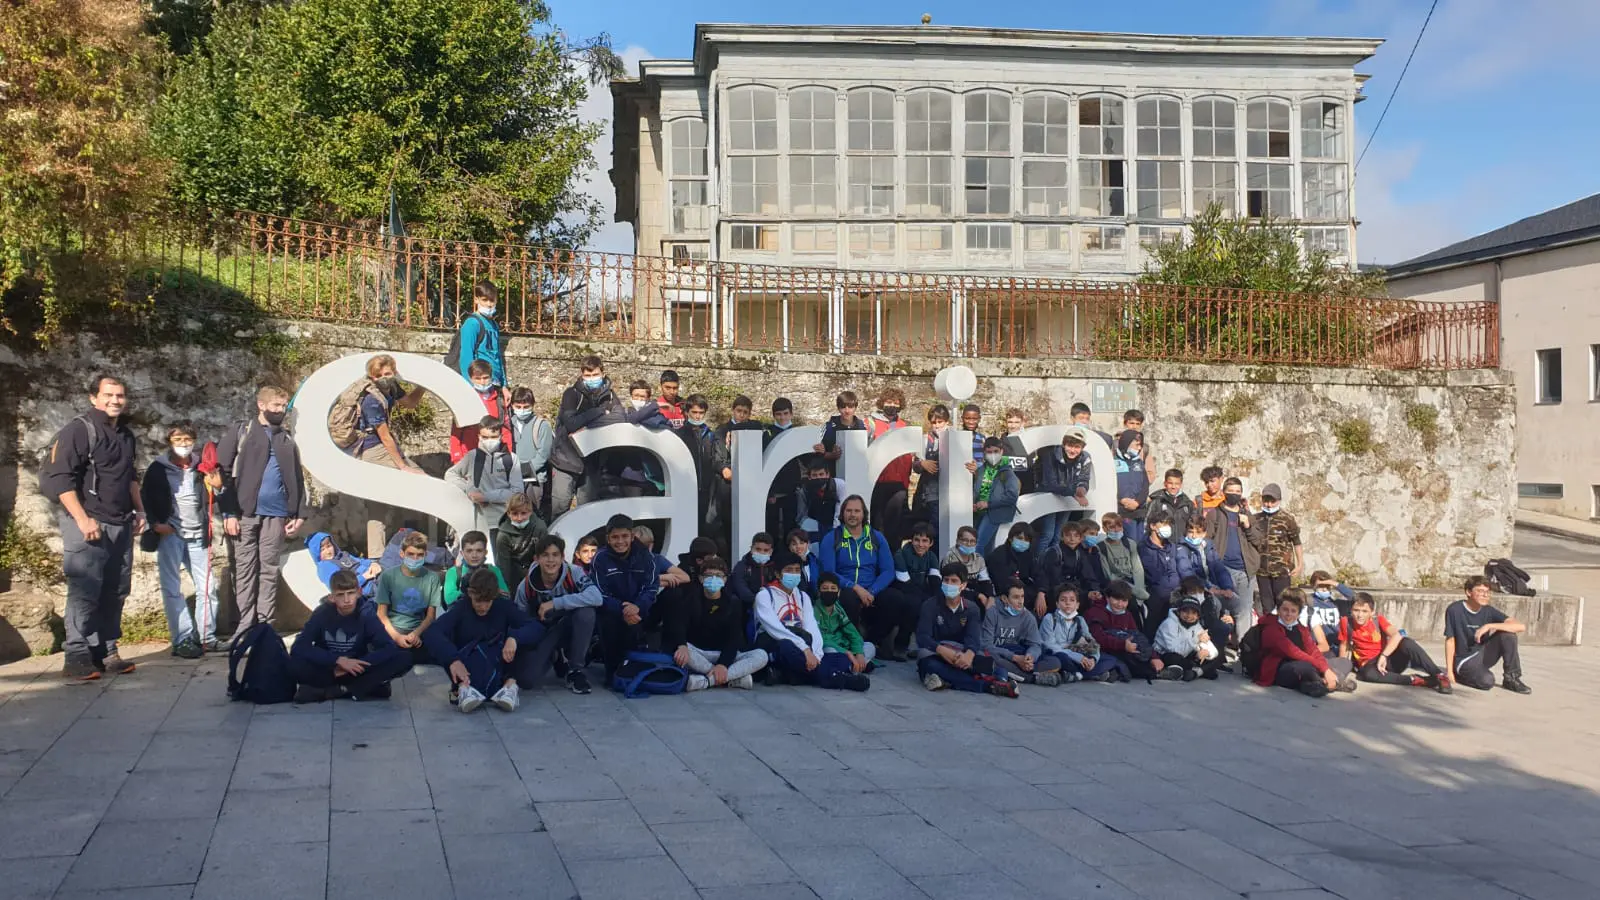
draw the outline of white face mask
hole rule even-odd
[[[174,456],[180,459],[184,459],[189,457],[193,451],[193,445],[178,445],[171,448]]]
[[[497,309],[497,305],[487,305],[478,307],[478,312],[486,316],[493,316]]]
[[[486,440],[480,439],[479,447],[486,453],[493,453],[499,450],[501,442],[499,438]]]
[[[997,466],[1001,463],[1002,455],[1000,454],[985,454],[984,458],[987,464],[993,466]]]

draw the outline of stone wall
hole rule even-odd
[[[1352,583],[1380,586],[1436,587],[1481,570],[1484,559],[1508,555],[1512,539],[1514,398],[1509,376],[1499,371],[1413,372],[1051,360],[973,360],[986,430],[999,428],[1006,407],[1022,407],[1035,422],[1066,422],[1071,404],[1111,385],[1118,412],[1096,412],[1094,426],[1114,432],[1125,403],[1146,411],[1148,438],[1159,466],[1184,468],[1190,493],[1199,491],[1198,469],[1213,462],[1244,478],[1251,494],[1270,481],[1284,485],[1286,506],[1302,523],[1308,567],[1333,570]],[[12,521],[58,546],[50,504],[37,494],[36,468],[50,437],[83,406],[86,376],[100,369],[119,373],[130,382],[132,420],[146,454],[158,452],[167,422],[190,419],[207,439],[252,409],[254,385],[265,377],[289,381],[342,354],[387,349],[442,355],[450,338],[441,334],[284,322],[270,339],[240,338],[253,349],[220,350],[173,345],[114,350],[82,336],[46,352],[22,354],[0,347],[0,437],[0,523]],[[747,353],[648,345],[609,345],[514,338],[507,349],[513,384],[530,386],[548,413],[576,374],[575,360],[588,352],[600,353],[617,383],[642,378],[654,384],[662,368],[677,369],[687,392],[704,392],[722,412],[740,392],[755,399],[759,415],[778,394],[792,399],[801,421],[817,422],[832,413],[835,393],[849,387],[867,399],[889,385],[905,390],[914,422],[933,399],[932,375],[952,360],[927,357]],[[320,513],[311,524],[360,549],[369,517],[395,526],[417,514],[370,505],[315,484]],[[131,609],[160,608],[152,559],[140,553]],[[448,420],[419,421],[406,446],[444,449]],[[425,467],[441,472],[443,452],[421,457]]]

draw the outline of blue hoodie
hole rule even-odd
[[[323,602],[311,615],[302,627],[291,648],[290,655],[320,667],[331,668],[339,657],[348,657],[376,664],[384,662],[401,652],[375,617],[364,613],[359,609],[347,616],[340,614],[333,602]]]
[[[487,615],[479,616],[470,601],[454,604],[435,620],[434,624],[423,633],[423,645],[432,659],[445,665],[462,658],[475,645],[490,647],[502,644],[506,638],[514,638],[520,647],[531,648],[544,633],[544,626],[517,608],[511,599],[502,595],[494,601]]]
[[[357,577],[361,593],[365,597],[370,598],[374,595],[376,579],[368,579],[365,574],[372,564],[372,560],[361,558],[340,548],[328,532],[316,532],[306,539],[305,545],[315,561],[319,578],[325,587],[329,587],[332,575],[341,570],[351,571]],[[331,559],[323,560],[321,553],[325,541],[333,546],[334,554]]]
[[[469,370],[472,362],[481,359],[490,365],[493,384],[507,387],[505,363],[500,331],[493,319],[475,311],[463,319],[460,328],[460,358],[450,361],[465,379],[470,380]]]
[[[1234,590],[1235,585],[1231,576],[1215,548],[1208,543],[1203,549],[1194,547],[1185,541],[1175,543],[1173,552],[1176,559],[1178,573],[1180,578],[1192,576],[1198,579],[1209,589]]]
[[[660,585],[655,555],[636,539],[625,557],[619,557],[607,546],[601,546],[588,570],[603,597],[603,608],[609,613],[620,614],[623,602],[632,603],[638,607],[642,617],[648,615],[658,596]]]
[[[1177,561],[1177,553],[1172,542],[1168,541],[1163,547],[1158,547],[1150,541],[1150,534],[1149,531],[1139,543],[1139,553],[1145,572],[1146,584],[1151,600],[1157,603],[1164,601],[1178,590],[1181,581]]]
[[[895,563],[892,549],[882,532],[863,526],[863,535],[858,538],[849,537],[846,527],[842,525],[823,535],[818,546],[820,571],[834,573],[839,578],[841,590],[848,590],[858,585],[864,587],[875,596],[889,586],[895,578]]]

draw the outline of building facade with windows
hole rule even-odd
[[[637,78],[613,82],[616,219],[633,224],[638,255],[670,257],[690,267],[702,260],[840,269],[1126,279],[1141,272],[1149,245],[1177,234],[1192,215],[1214,202],[1231,212],[1294,221],[1305,243],[1354,260],[1352,112],[1365,79],[1353,69],[1382,43],[1372,39],[1157,36],[953,27],[702,25],[696,31],[692,60],[645,60]],[[679,310],[662,310],[669,329]],[[890,328],[879,308],[875,328]]]
[[[1502,367],[1512,370],[1517,388],[1516,455],[1519,507],[1579,519],[1600,519],[1600,381],[1600,193],[1388,267],[1390,296],[1437,301],[1485,301],[1497,304]]]

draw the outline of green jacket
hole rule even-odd
[[[456,564],[446,571],[443,592],[443,599],[444,607],[448,608],[465,593],[468,574],[464,574],[465,564]],[[485,562],[483,567],[493,572],[499,582],[501,593],[510,596],[510,592],[506,581],[500,569]]]
[[[813,610],[825,651],[835,651],[858,655],[863,652],[863,639],[846,614],[842,604],[835,603],[831,611],[820,603],[814,605]]]

